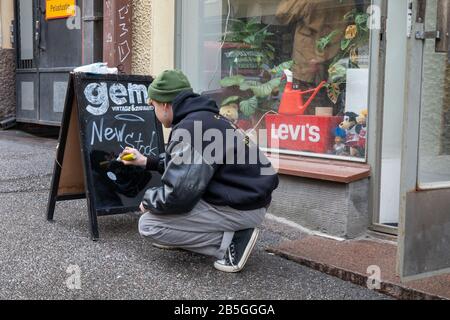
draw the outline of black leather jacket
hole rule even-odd
[[[278,177],[263,153],[257,150],[258,158],[258,164],[249,164],[248,154],[251,148],[258,148],[250,142],[246,148],[245,164],[224,164],[213,162],[204,155],[204,151],[210,142],[204,142],[198,146],[185,139],[184,135],[188,132],[193,136],[196,130],[195,126],[200,123],[202,127],[202,134],[209,129],[219,130],[225,138],[226,130],[238,131],[244,140],[246,136],[229,121],[218,114],[218,108],[213,100],[194,94],[190,91],[186,91],[177,96],[173,103],[174,118],[171,136],[165,153],[158,158],[148,158],[147,169],[162,172],[162,187],[149,189],[145,194],[143,200],[144,207],[155,214],[180,214],[190,212],[201,199],[218,206],[229,206],[239,210],[252,210],[268,206],[271,201],[271,194],[278,185]],[[237,155],[236,145],[231,148],[224,142],[223,147],[225,151],[223,157],[230,153]],[[261,175],[261,168],[272,169],[273,175]]]

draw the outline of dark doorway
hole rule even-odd
[[[82,60],[81,4],[81,0],[76,1],[76,17],[72,17],[68,24],[68,18],[46,19],[46,0],[31,1],[27,0],[15,0],[16,28],[17,66],[16,84],[17,88],[17,121],[22,122],[52,125],[59,125],[61,120],[69,72],[81,64]]]

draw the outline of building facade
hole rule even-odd
[[[187,74],[195,90],[215,99],[224,114],[259,142],[280,172],[280,187],[275,193],[270,213],[326,235],[350,239],[362,236],[368,229],[399,235],[399,271],[404,277],[447,268],[447,249],[450,244],[450,219],[447,214],[450,207],[450,112],[448,99],[449,75],[449,35],[450,8],[448,1],[430,0],[116,0],[97,1],[77,0],[62,1],[79,9],[49,20],[43,8],[53,1],[1,0],[1,8],[0,117],[15,114],[19,121],[58,125],[62,114],[63,96],[54,95],[67,83],[68,72],[78,65],[101,61],[111,61],[110,66],[124,67],[126,59],[131,59],[128,73],[157,75],[165,69],[180,68]],[[15,41],[12,47],[9,29],[11,18],[15,20]],[[16,99],[13,92],[14,80],[17,93]],[[412,254],[417,247],[422,254]],[[436,242],[446,244],[435,247]]]

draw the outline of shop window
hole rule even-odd
[[[258,136],[262,146],[274,152],[363,161],[366,157],[368,110],[370,20],[369,12],[370,1],[356,0],[190,0],[178,1],[177,28],[178,37],[177,64],[189,77],[196,91],[213,97],[221,108],[221,113],[234,121],[242,129],[261,134],[258,129],[265,129],[264,137]]]

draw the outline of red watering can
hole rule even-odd
[[[293,89],[293,76],[291,71],[285,70],[288,81],[284,92],[282,98],[278,113],[286,115],[303,115],[308,107],[319,92],[324,86],[328,82],[322,81],[317,88],[304,91],[296,90]],[[311,94],[310,98],[309,98],[305,104],[304,100],[304,95]]]

